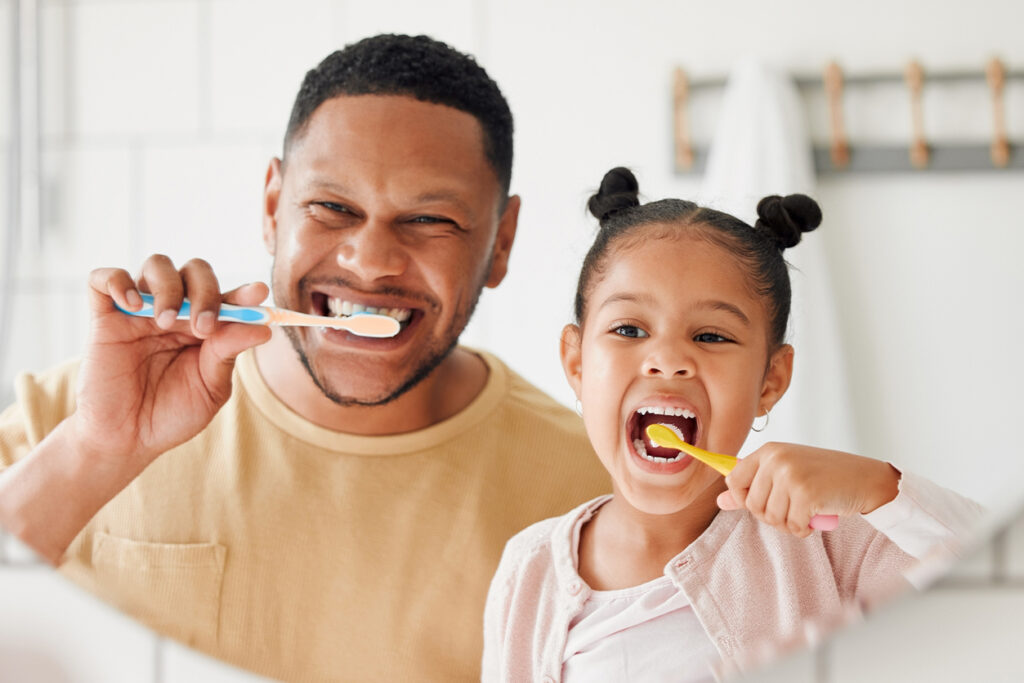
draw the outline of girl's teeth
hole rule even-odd
[[[679,416],[693,419],[697,416],[691,410],[679,408],[674,408],[654,406],[646,406],[638,409],[637,412],[642,415],[650,414],[672,416]]]
[[[657,463],[669,463],[679,461],[685,455],[681,452],[676,456],[671,458],[667,458],[650,455],[646,452],[646,447],[642,439],[636,439],[633,443],[635,449],[638,455],[647,460]]]
[[[353,304],[347,300],[342,303],[341,310],[341,314],[347,316],[352,315],[353,309]]]
[[[366,308],[364,305],[358,304],[352,304],[352,314],[365,312]]]

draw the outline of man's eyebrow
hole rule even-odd
[[[471,209],[464,199],[455,192],[441,190],[421,194],[414,198],[417,203],[438,202],[447,202],[455,205],[461,211],[468,214],[472,213]]]
[[[446,202],[453,204],[461,211],[467,214],[472,214],[470,207],[462,197],[455,191],[439,190],[422,193],[413,198],[413,203]],[[349,189],[344,185],[330,180],[313,178],[306,183],[307,189],[330,191],[342,195],[350,195]]]

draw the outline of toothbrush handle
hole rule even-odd
[[[222,303],[219,310],[218,319],[224,321],[266,325],[269,321],[269,317],[265,309],[259,306],[240,306]],[[118,306],[119,310],[132,316],[154,318],[154,298],[152,294],[140,293],[143,301],[143,307],[137,311],[128,311]],[[185,297],[178,312],[177,319],[186,320],[191,317],[191,302]]]

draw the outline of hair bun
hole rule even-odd
[[[781,249],[791,248],[799,243],[803,233],[812,231],[819,226],[822,220],[822,212],[817,202],[805,194],[791,194],[785,196],[773,195],[764,197],[757,205],[758,218],[754,227],[768,232]]]
[[[639,205],[638,190],[638,183],[634,175],[629,169],[622,167],[615,167],[604,175],[597,193],[591,196],[587,205],[589,210],[599,221],[602,225],[612,213],[627,208]]]

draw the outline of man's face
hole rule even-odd
[[[370,309],[402,320],[402,331],[392,339],[361,338],[342,331],[313,328],[285,328],[304,365],[327,396],[341,404],[375,404],[390,401],[423,379],[451,350],[468,321],[483,286],[496,286],[503,279],[516,226],[518,197],[503,204],[496,175],[484,155],[482,126],[471,114],[405,96],[339,96],[321,104],[291,146],[285,163],[271,162],[265,192],[264,241],[273,258],[272,289],[276,305],[323,316]]]

